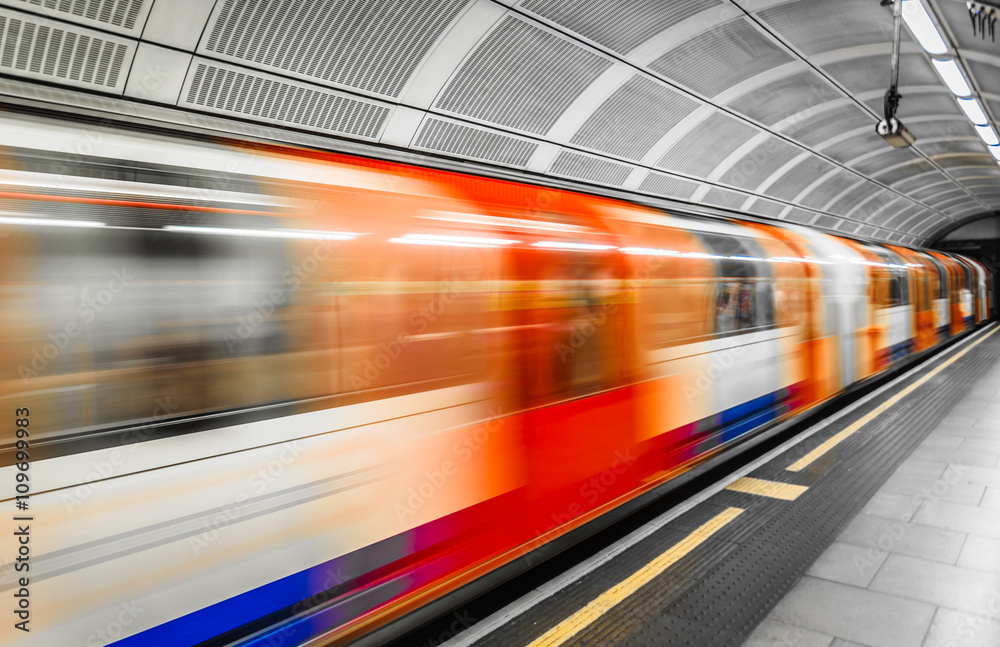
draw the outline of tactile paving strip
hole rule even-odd
[[[985,334],[988,338],[800,472],[787,471],[787,467],[831,437],[850,426],[966,348],[965,343],[911,373],[894,388],[869,401],[748,475],[756,478],[807,486],[808,490],[793,502],[726,490],[721,491],[561,591],[513,618],[495,631],[471,644],[475,647],[526,647],[728,507],[742,508],[744,512],[640,590],[613,607],[577,633],[547,643],[550,647],[673,646],[739,646],[767,615],[904,460],[943,419],[981,375],[1000,358],[1000,334],[993,325]]]

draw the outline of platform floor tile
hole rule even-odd
[[[1000,641],[1000,369],[1000,364],[985,373],[954,408],[900,466],[862,510],[745,642],[743,647],[907,647],[998,647]]]

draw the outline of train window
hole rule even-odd
[[[716,332],[720,334],[766,328],[774,325],[774,309],[773,290],[770,283],[761,281],[754,282],[724,281],[718,286],[715,315]]]
[[[904,261],[898,255],[884,248],[872,246],[867,246],[870,250],[877,254],[887,267],[890,276],[889,281],[888,307],[906,305],[910,303],[909,286],[909,272]]]
[[[711,319],[714,323],[714,334],[725,335],[769,328],[775,324],[774,291],[772,281],[771,268],[760,245],[753,239],[735,236],[727,236],[698,232],[706,247],[718,257],[719,280],[715,289],[714,310]]]
[[[936,258],[923,252],[922,256],[929,261],[934,267],[934,271],[931,276],[930,280],[937,280],[938,284],[938,290],[937,299],[948,299],[948,290],[947,271],[944,265]]]
[[[894,306],[903,305],[906,303],[905,294],[905,278],[893,273],[893,275],[890,279],[889,306]]]
[[[281,278],[291,265],[286,256],[286,240],[202,235],[155,230],[106,228],[89,230],[50,228],[37,232],[29,280],[38,285],[28,309],[35,323],[25,341],[26,391],[33,393],[39,409],[49,411],[47,436],[89,428],[148,420],[159,407],[159,416],[193,414],[285,400],[294,396],[283,376],[293,331],[287,312],[293,296]],[[48,359],[39,362],[31,350]]]
[[[623,299],[623,268],[616,263],[617,256],[557,252],[521,257],[519,261],[531,262],[531,272],[540,279],[531,295],[519,300],[517,317],[523,326],[525,346],[520,357],[524,363],[521,370],[529,402],[536,404],[592,393],[620,385],[626,377],[627,351],[626,308],[621,306]]]

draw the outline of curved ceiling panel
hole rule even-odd
[[[904,31],[901,61],[901,118],[918,139],[914,147],[897,151],[874,133],[887,83],[892,27],[890,10],[874,0],[551,0],[216,0],[0,0],[0,92],[53,100],[52,85],[320,134],[373,142],[556,177],[906,243],[1000,205],[1000,169],[917,43]],[[954,39],[957,57],[993,121],[1000,106],[1000,46],[971,35],[964,1],[922,0]]]

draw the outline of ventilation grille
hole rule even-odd
[[[824,154],[842,163],[848,163],[875,151],[884,150],[887,145],[885,141],[873,131],[858,136],[849,138],[819,149]]]
[[[985,152],[979,153],[959,153],[939,156],[934,160],[943,168],[952,168],[970,166],[981,166],[987,168],[995,168],[996,162],[992,155]]]
[[[952,141],[948,141],[932,142],[928,143],[922,141],[919,147],[921,151],[932,159],[936,156],[945,154],[960,153],[978,153],[983,151],[983,145],[981,141]]]
[[[919,201],[923,201],[927,199],[950,194],[957,194],[963,191],[961,187],[951,182],[938,184],[921,189],[909,192],[908,195],[913,199]]]
[[[926,187],[934,186],[939,192],[944,186],[941,182],[951,179],[943,173],[930,173],[919,178],[915,177],[906,179],[891,185],[894,189],[906,193]]]
[[[457,15],[468,0],[314,0],[307,2],[225,0],[209,32],[203,50],[241,61],[251,61],[262,66],[392,97],[398,96],[413,73],[437,39]]]
[[[823,0],[822,11],[817,11],[816,0],[799,0],[759,12],[758,17],[776,31],[779,36],[807,55],[864,45],[893,42],[893,24],[891,8],[880,7],[879,3],[866,0]],[[901,37],[905,41],[911,41],[904,29]],[[949,4],[952,0],[948,0],[943,4]]]
[[[792,61],[792,57],[780,48],[745,19],[738,19],[724,24],[702,33],[672,50],[650,64],[651,69],[708,97],[712,97],[740,82],[748,79],[767,70]]]
[[[545,134],[576,97],[612,64],[610,60],[592,53],[564,39],[509,16],[474,51],[452,79],[437,104],[438,108],[535,134]]]
[[[634,160],[640,160],[660,138],[693,110],[697,106],[696,102],[657,82],[636,74],[614,93],[591,115],[572,139],[570,143]]]
[[[793,208],[781,219],[805,225],[810,223],[817,215],[813,212],[798,208]],[[820,216],[820,219],[825,218],[830,218],[827,216]]]
[[[140,32],[152,2],[144,0],[7,0],[11,4],[43,13],[48,16],[107,29],[111,28],[124,33],[135,33]]]
[[[936,139],[961,138],[965,137],[978,139],[978,135],[969,121],[964,118],[955,118],[911,123],[906,124],[918,141],[923,140]]]
[[[890,74],[890,58],[880,53],[876,55],[847,59],[823,65],[823,71],[840,83],[855,95],[878,90],[885,91],[885,80]],[[904,86],[913,86],[938,85],[941,81],[922,54],[901,54],[900,63],[900,83]]]
[[[748,195],[725,189],[719,188],[712,188],[701,201],[702,203],[732,210],[739,211],[742,205],[747,199]]]
[[[917,175],[934,170],[935,167],[930,163],[922,159],[918,159],[913,162],[892,170],[880,173],[870,173],[871,177],[879,182],[889,185],[911,176]]]
[[[550,168],[548,173],[615,186],[621,186],[630,174],[633,167],[624,164],[585,155],[569,151],[561,151]]]
[[[865,202],[852,213],[851,217],[857,220],[867,222],[873,222],[880,225],[886,208],[900,198],[896,195],[889,191],[882,190],[870,199]]]
[[[638,191],[648,193],[685,200],[690,199],[700,185],[695,182],[655,172],[650,172],[638,188]]]
[[[876,121],[871,115],[863,111],[854,105],[846,105],[829,110],[825,110],[809,117],[787,125],[782,132],[807,146],[814,148],[819,147],[825,142],[853,131],[860,131],[866,134],[874,134]],[[882,113],[880,107],[878,113]]]
[[[311,129],[370,139],[377,139],[390,113],[390,108],[375,103],[357,100],[341,94],[258,74],[250,74],[234,69],[198,62],[181,104],[231,115],[250,116],[272,123],[301,126]]]
[[[766,217],[776,218],[785,210],[786,205],[768,200],[762,199],[758,199],[751,204],[748,211],[753,214]]]
[[[83,29],[67,29],[64,25],[0,8],[0,72],[69,85],[120,93],[125,81],[123,69],[134,53],[134,45],[125,39],[96,33]]]
[[[838,167],[819,157],[811,155],[791,169],[778,181],[772,184],[765,192],[769,196],[784,200],[792,201],[807,187],[820,178],[826,175]]]
[[[799,203],[803,206],[817,209],[821,209],[837,196],[857,184],[860,179],[857,175],[843,170],[837,173],[809,192]]]
[[[672,170],[699,177],[707,177],[728,157],[740,147],[760,132],[754,127],[717,112],[698,125],[671,147],[657,163],[658,167]]]
[[[429,118],[422,129],[413,148],[439,151],[470,158],[523,168],[527,165],[538,146],[535,142],[460,124],[433,118]]]
[[[866,200],[882,190],[880,186],[868,181],[861,181],[856,185],[848,189],[839,197],[835,195],[829,196],[824,195],[822,198],[827,198],[827,204],[830,200],[834,200],[827,209],[828,211],[842,215],[846,215],[853,209],[863,204]],[[826,187],[820,187],[821,190]]]
[[[843,97],[831,84],[812,72],[803,72],[776,81],[756,90],[750,92],[729,103],[733,109],[767,126],[771,126],[794,115],[798,115],[802,122],[814,119],[816,115],[810,113],[823,104]]]
[[[897,149],[884,145],[882,149],[877,153],[860,160],[856,161],[849,166],[856,169],[866,175],[871,176],[882,172],[886,169],[917,159],[917,154],[910,149],[903,148]]]
[[[924,208],[909,201],[905,201],[900,204],[892,215],[886,214],[883,220],[883,226],[893,228],[897,227],[907,220],[914,214]]]
[[[523,8],[619,53],[625,54],[667,28],[704,10],[722,4],[721,0],[581,0],[573,2],[562,0],[524,0]]]
[[[949,210],[954,209],[957,205],[967,206],[975,201],[963,191],[945,195],[939,196],[924,202],[933,209],[942,210],[942,209]]]
[[[804,151],[776,137],[770,137],[738,161],[732,168],[722,175],[721,182],[740,188],[754,190],[766,181],[778,170]]]

